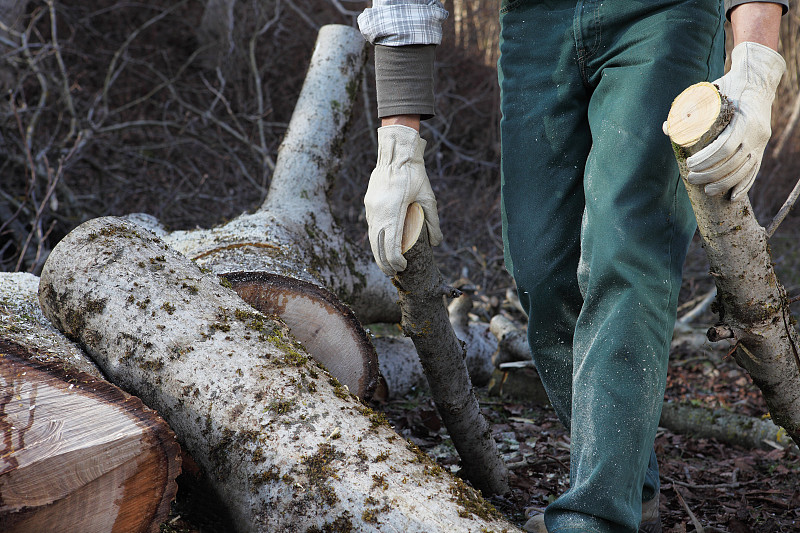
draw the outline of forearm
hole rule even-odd
[[[756,42],[777,51],[780,28],[780,20],[784,9],[781,4],[766,2],[751,2],[735,6],[730,12],[730,16],[735,46],[743,42]]]
[[[413,128],[418,131],[420,130],[420,115],[395,115],[382,118],[381,122],[381,126],[396,125],[401,125]]]

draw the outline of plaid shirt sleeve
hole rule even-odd
[[[376,45],[392,46],[440,44],[442,37],[442,23],[448,17],[448,13],[443,7],[439,0],[373,0],[373,7],[364,10],[358,18],[359,29],[369,42]]]

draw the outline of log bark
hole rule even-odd
[[[419,355],[436,407],[461,459],[463,475],[484,492],[492,494],[504,494],[509,490],[507,469],[498,452],[487,421],[483,417],[464,362],[465,350],[463,343],[457,338],[449,321],[443,298],[446,294],[454,297],[454,289],[447,287],[434,261],[427,234],[419,220],[421,209],[417,204],[411,204],[406,225],[419,227],[417,241],[404,254],[408,266],[394,278],[400,299],[403,332],[412,339]]]
[[[394,290],[389,280],[379,269],[365,249],[350,242],[334,219],[326,196],[334,178],[342,144],[353,103],[358,93],[359,78],[366,55],[365,42],[358,30],[349,26],[329,25],[320,30],[305,82],[284,139],[280,147],[267,198],[255,213],[245,213],[226,224],[215,228],[172,232],[163,236],[167,243],[202,266],[218,273],[263,271],[293,277],[326,288],[351,307],[362,323],[399,322],[400,314]],[[154,221],[148,229],[157,227]]]
[[[237,531],[280,532],[350,530],[359,531],[513,531],[515,526],[499,518],[474,490],[449,475],[387,427],[384,417],[361,404],[306,354],[283,325],[258,313],[217,280],[145,230],[119,219],[105,218],[86,222],[64,238],[50,254],[42,274],[40,297],[45,314],[62,330],[82,343],[110,378],[138,396],[167,420],[184,446],[214,482],[216,491],[229,508]]]
[[[411,338],[397,336],[377,336],[370,339],[377,352],[381,374],[386,384],[386,400],[403,398],[416,391],[428,391],[428,384],[418,355]]]
[[[494,369],[493,357],[498,351],[497,339],[491,333],[487,323],[471,320],[469,314],[473,307],[473,302],[469,294],[465,293],[454,299],[447,307],[447,311],[450,323],[457,338],[465,345],[465,362],[471,383],[475,386],[480,387],[488,384]]]
[[[495,315],[490,322],[490,331],[496,337],[498,344],[498,350],[494,358],[495,368],[505,363],[519,361],[532,361],[532,357],[527,337],[527,329],[516,324],[511,320],[502,315]]]
[[[3,435],[0,453],[0,530],[10,533],[65,532],[85,531],[99,533],[117,531],[155,533],[166,518],[177,490],[176,478],[180,470],[180,451],[174,435],[165,422],[139,400],[103,380],[76,370],[70,362],[41,362],[43,355],[17,343],[0,338],[0,427]]]
[[[671,139],[674,124],[695,121],[703,125],[694,129],[692,134],[673,138],[673,144],[683,180],[693,207],[718,292],[716,305],[722,325],[730,331],[737,346],[734,356],[738,364],[747,370],[764,396],[773,420],[785,429],[795,443],[800,443],[800,339],[785,290],[773,270],[766,233],[754,217],[748,198],[732,203],[727,195],[713,197],[706,195],[702,187],[688,184],[685,159],[705,146],[723,130],[735,111],[732,104],[713,85],[707,83],[694,86],[677,97],[667,121]],[[706,103],[698,108],[691,105],[698,100]],[[686,110],[698,109],[694,114]],[[695,132],[705,129],[699,136]]]
[[[794,443],[785,431],[768,419],[760,419],[721,410],[711,410],[703,407],[665,402],[662,408],[660,425],[674,432],[689,435],[696,438],[712,438],[728,444],[754,449],[760,449],[771,450],[775,448],[769,442],[782,447],[796,449]]]
[[[79,346],[65,337],[61,332],[57,330],[43,314],[38,299],[39,277],[26,273],[0,273],[0,339],[26,347],[29,357],[37,362],[58,365],[72,372],[82,372],[99,379],[103,378],[99,369]]]
[[[391,335],[378,335],[370,338],[377,354],[381,374],[384,379],[386,388],[385,399],[395,399],[404,397],[418,390],[428,390],[428,384],[416,349],[413,342],[410,338]],[[488,326],[484,323],[470,321],[464,331],[459,329],[461,324],[452,325],[456,335],[464,344],[466,354],[465,361],[472,385],[480,387],[488,384],[491,377],[490,368],[494,368],[492,361],[496,350],[497,342],[491,336]],[[460,321],[460,315],[456,314],[456,320]],[[452,324],[454,315],[450,314]]]

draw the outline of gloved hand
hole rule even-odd
[[[442,240],[435,198],[426,173],[423,158],[426,141],[421,138],[415,129],[400,125],[390,125],[378,128],[378,155],[376,167],[372,173],[364,200],[371,247],[377,264],[385,274],[392,276],[406,268],[407,263],[401,252],[401,241],[407,209],[411,203],[418,202],[423,210],[431,245],[438,245]]]
[[[742,42],[733,49],[731,68],[727,74],[713,83],[719,87],[720,93],[730,98],[735,106],[735,113],[731,122],[711,144],[687,159],[688,182],[697,185],[705,185],[705,192],[713,197],[732,189],[731,201],[744,198],[752,185],[760,168],[765,147],[771,135],[771,107],[777,87],[785,70],[785,62],[779,54],[768,47],[754,42]]]

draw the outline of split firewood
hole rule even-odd
[[[726,126],[735,112],[733,104],[710,83],[701,83],[688,88],[675,99],[667,120],[667,130],[672,140],[681,173],[693,207],[718,292],[716,304],[722,324],[710,330],[710,340],[732,339],[736,344],[734,356],[738,364],[747,370],[763,394],[774,421],[785,429],[796,443],[800,443],[800,338],[785,290],[777,278],[769,252],[766,232],[753,215],[749,199],[731,202],[728,194],[714,197],[705,194],[703,187],[690,184],[686,181],[687,171],[685,160],[711,142]]]
[[[58,362],[40,362],[54,355],[37,353],[20,344],[0,338],[0,424],[4,437],[0,447],[0,530],[8,533],[69,532],[81,531],[102,533],[115,531],[155,533],[166,518],[177,490],[175,479],[180,471],[180,451],[174,435],[165,422],[138,399],[101,379],[75,369],[69,360]]]
[[[329,25],[321,28],[303,87],[278,154],[267,198],[254,213],[245,213],[219,227],[165,233],[161,236],[167,243],[203,267],[218,273],[251,272],[268,272],[295,278],[324,287],[350,306],[363,324],[379,322],[398,322],[400,318],[395,292],[389,280],[379,269],[366,249],[349,241],[334,219],[327,196],[337,169],[339,153],[354,100],[358,94],[359,80],[366,55],[365,41],[358,30],[350,26]],[[149,229],[158,230],[158,222],[150,217]]]
[[[394,277],[400,299],[403,332],[412,339],[419,355],[431,392],[432,399],[461,459],[463,475],[483,491],[493,494],[504,494],[509,490],[507,469],[498,452],[487,421],[482,415],[465,365],[463,343],[457,338],[449,321],[443,298],[446,295],[455,296],[455,290],[446,286],[441,274],[435,264],[427,233],[424,229],[424,216],[419,204],[412,204],[408,210],[402,242],[402,248],[408,267]]]
[[[3,532],[157,531],[161,522],[166,518],[177,488],[175,481],[180,465],[177,443],[165,422],[138,400],[103,380],[99,370],[78,345],[64,337],[43,315],[38,302],[39,277],[24,273],[0,273],[0,391],[0,423],[6,437],[0,446],[0,528]]]
[[[391,430],[384,416],[363,405],[306,353],[285,325],[254,310],[213,275],[204,271],[148,231],[115,217],[88,221],[71,232],[54,248],[44,267],[40,284],[40,300],[46,316],[61,330],[81,343],[107,376],[157,410],[172,427],[181,443],[213,482],[215,491],[230,511],[234,530],[247,532],[352,531],[514,531],[516,527],[501,518],[474,490],[454,478]]]

